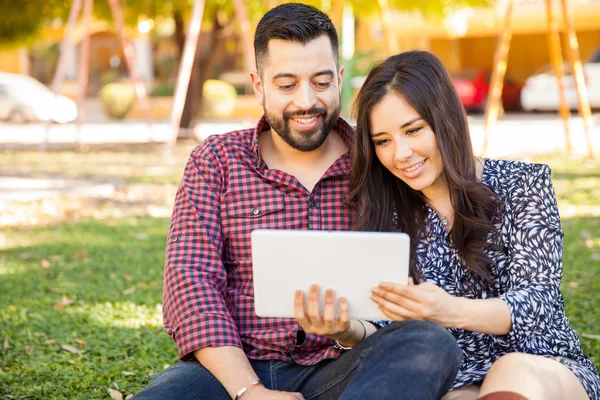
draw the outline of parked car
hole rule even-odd
[[[549,111],[558,109],[560,103],[558,86],[556,76],[551,65],[546,65],[541,68],[533,75],[526,80],[521,96],[521,101],[523,109],[529,111]],[[595,109],[600,109],[600,47],[593,52],[588,61],[583,64],[583,69],[590,106]],[[562,80],[565,91],[565,99],[570,109],[576,110],[579,103],[575,81],[569,65],[565,63],[564,67],[565,75]]]
[[[490,88],[491,71],[484,68],[470,68],[451,75],[452,80],[464,107],[469,111],[484,112]],[[505,77],[502,94],[502,104],[505,110],[514,110],[520,108],[520,98],[521,86],[516,81],[509,77]]]
[[[13,123],[24,123],[36,121],[46,121],[51,120],[55,122],[62,123],[74,121],[77,117],[77,107],[74,101],[64,96],[56,96],[53,92],[40,82],[30,76],[19,74],[0,73],[0,120],[7,120]]]

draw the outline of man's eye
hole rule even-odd
[[[318,82],[314,84],[320,89],[326,89],[330,87],[331,86],[331,82]]]
[[[279,86],[279,89],[283,91],[288,91],[292,90],[295,86],[294,84],[289,84],[291,85],[287,85]]]

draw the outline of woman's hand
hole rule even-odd
[[[340,316],[336,318],[335,305],[335,295],[333,289],[327,289],[325,295],[325,304],[322,316],[320,312],[319,301],[319,285],[311,285],[308,294],[308,304],[305,308],[305,295],[303,291],[296,291],[295,298],[295,317],[301,326],[303,330],[307,333],[325,336],[329,337],[335,340],[342,341],[346,338],[350,330],[349,306],[347,301],[343,297],[339,299]]]
[[[386,316],[395,321],[416,320],[423,320],[433,322],[448,328],[459,326],[461,314],[460,298],[453,296],[434,284],[427,282],[415,286],[411,278],[409,278],[409,285],[404,285],[384,282],[372,290],[372,298]]]

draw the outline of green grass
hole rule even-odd
[[[32,245],[24,248],[11,248],[0,253],[0,344],[2,348],[0,380],[0,394],[42,399],[63,398],[108,398],[107,388],[117,386],[124,394],[137,391],[146,384],[154,373],[177,361],[175,344],[162,330],[161,305],[163,251],[168,222],[164,219],[135,218],[116,221],[68,224],[31,229],[12,228],[6,234],[34,237]],[[67,345],[86,352],[75,353],[64,350],[61,345]]]
[[[1,235],[8,239],[9,246],[0,252],[0,398],[59,399],[67,398],[104,399],[109,397],[108,388],[119,389],[124,396],[138,391],[148,383],[152,375],[178,360],[175,344],[163,331],[161,320],[161,299],[164,250],[169,219],[141,216],[103,220],[62,221],[53,225],[2,227]],[[563,293],[570,322],[580,334],[600,336],[600,165],[557,155],[534,160],[552,165],[565,234]],[[43,164],[50,165],[51,172],[74,176],[119,177],[127,181],[139,183],[177,182],[191,145],[187,144],[185,149],[180,150],[171,172],[154,175],[147,172],[161,167],[160,153],[93,153],[87,154],[49,153],[27,165],[28,153],[11,154],[13,164],[0,157],[0,172],[10,170],[34,176],[45,171]],[[600,340],[581,336],[583,350],[600,367]],[[121,173],[116,166],[107,172],[106,165],[123,166]]]

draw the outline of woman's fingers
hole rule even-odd
[[[401,305],[397,304],[378,296],[372,296],[372,298],[376,303],[385,315],[396,321],[402,321],[412,319],[418,319],[416,315],[413,311],[403,307]]]
[[[375,298],[379,298],[400,306],[405,309],[410,311],[417,312],[421,309],[423,305],[419,302],[407,297],[406,298],[403,291],[401,295],[394,292],[383,290],[379,288],[374,288],[372,291],[372,296]]]

